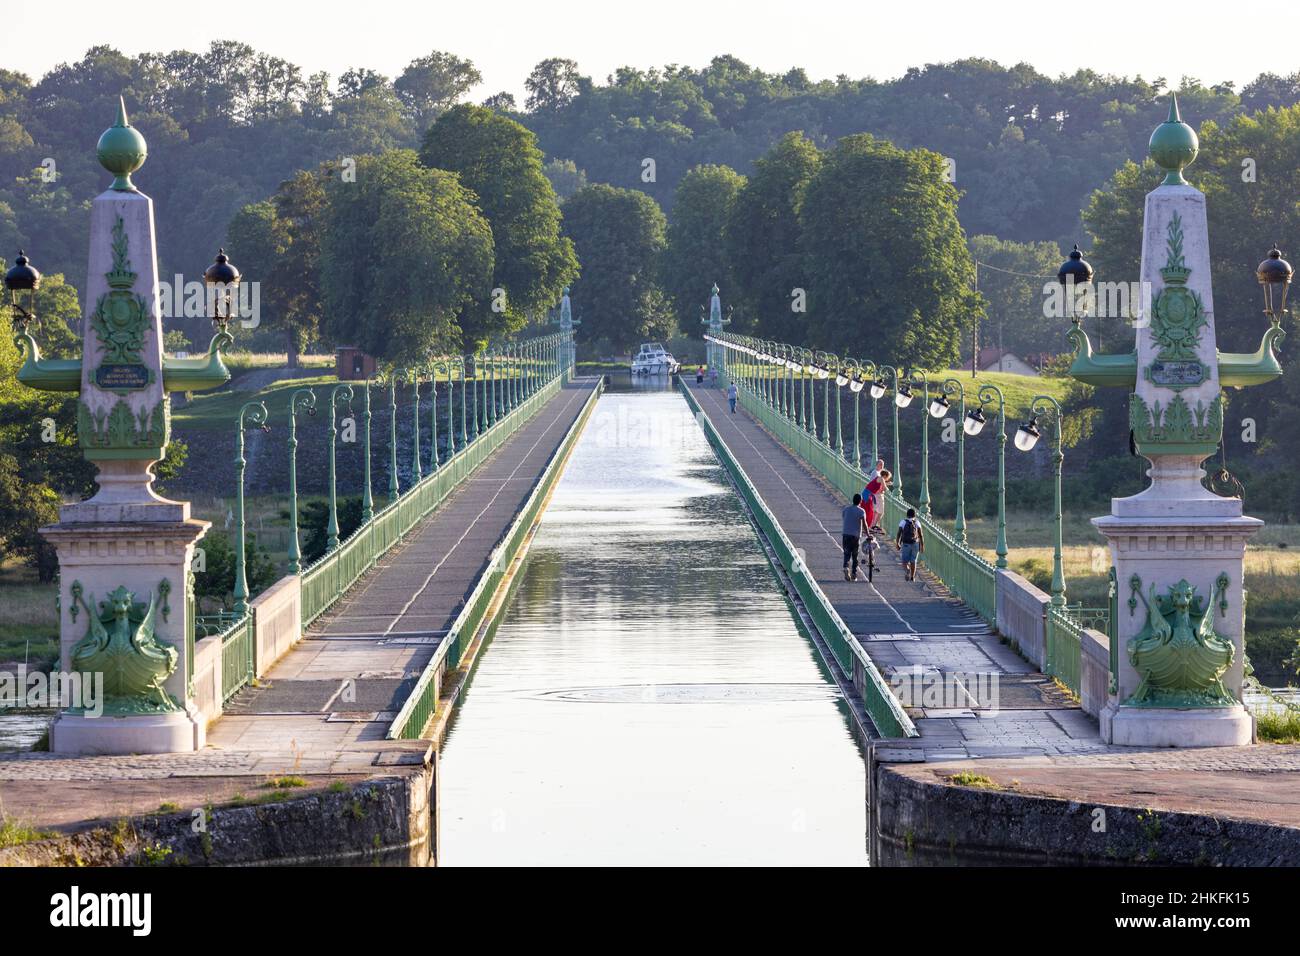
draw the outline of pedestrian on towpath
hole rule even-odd
[[[866,532],[866,515],[862,508],[862,495],[854,494],[852,502],[842,510],[843,573],[846,581],[857,579],[861,538]]]
[[[864,507],[867,517],[868,528],[877,533],[882,533],[883,529],[878,525],[883,513],[883,496],[888,491],[892,476],[891,472],[885,468],[877,471],[864,489]]]
[[[727,396],[731,414],[735,414],[738,397],[738,388],[734,382],[728,385]]]
[[[896,546],[900,551],[906,574],[906,580],[915,581],[918,556],[924,552],[924,536],[914,508],[909,508],[896,533]]]

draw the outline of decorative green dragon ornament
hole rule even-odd
[[[104,713],[113,716],[170,713],[182,710],[180,704],[163,689],[163,683],[177,668],[178,650],[155,637],[155,598],[152,593],[147,604],[135,601],[135,595],[121,585],[101,601],[98,614],[93,610],[94,598],[87,604],[77,585],[73,590],[73,599],[85,609],[89,622],[87,635],[70,650],[71,668],[89,678],[102,673],[104,682]]]
[[[1206,604],[1186,578],[1169,587],[1167,596],[1157,596],[1155,584],[1149,587],[1149,597],[1137,591],[1147,609],[1147,624],[1127,644],[1129,660],[1141,677],[1141,682],[1126,704],[1137,706],[1185,708],[1234,705],[1236,701],[1223,685],[1222,678],[1232,663],[1235,655],[1233,644],[1216,633],[1213,626],[1214,599]],[[1225,574],[1215,582],[1215,596],[1221,605],[1229,582]]]

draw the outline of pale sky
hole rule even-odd
[[[801,65],[813,79],[871,76],[888,80],[911,66],[979,55],[1009,65],[1025,60],[1049,76],[1081,68],[1176,81],[1186,73],[1209,84],[1232,79],[1239,88],[1263,70],[1262,52],[1286,48],[1263,35],[1247,7],[1222,9],[1212,29],[1201,29],[1202,14],[1194,3],[1164,8],[1122,0],[1097,0],[1065,5],[1023,0],[915,0],[911,2],[724,0],[457,0],[453,3],[394,0],[256,0],[126,0],[122,3],[65,1],[16,3],[6,8],[0,39],[0,66],[25,72],[35,79],[60,62],[75,61],[93,44],[109,44],[130,55],[147,50],[204,50],[212,39],[236,39],[303,66],[305,75],[323,69],[335,78],[350,66],[365,66],[393,77],[411,60],[438,48],[473,60],[485,79],[472,100],[506,89],[522,100],[524,78],[536,62],[551,55],[576,59],[582,72],[601,80],[621,64],[645,68],[672,62],[702,67],[715,55],[728,52],[771,73]],[[1300,64],[1286,60],[1266,64],[1274,73],[1292,73]],[[1170,24],[1180,9],[1189,23],[1181,29]]]

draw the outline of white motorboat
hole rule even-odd
[[[663,345],[659,343],[647,343],[641,345],[639,352],[634,356],[631,368],[632,377],[649,376],[669,376],[678,372],[680,367],[676,359],[664,349]]]

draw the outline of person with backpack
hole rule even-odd
[[[907,581],[914,581],[918,556],[924,552],[924,539],[922,530],[914,508],[908,508],[905,519],[900,522],[896,537],[896,546],[900,551]]]
[[[862,508],[862,496],[855,493],[851,504],[842,509],[842,519],[843,573],[846,581],[857,579],[861,538],[866,531],[866,515]],[[850,572],[850,562],[852,567]]]

